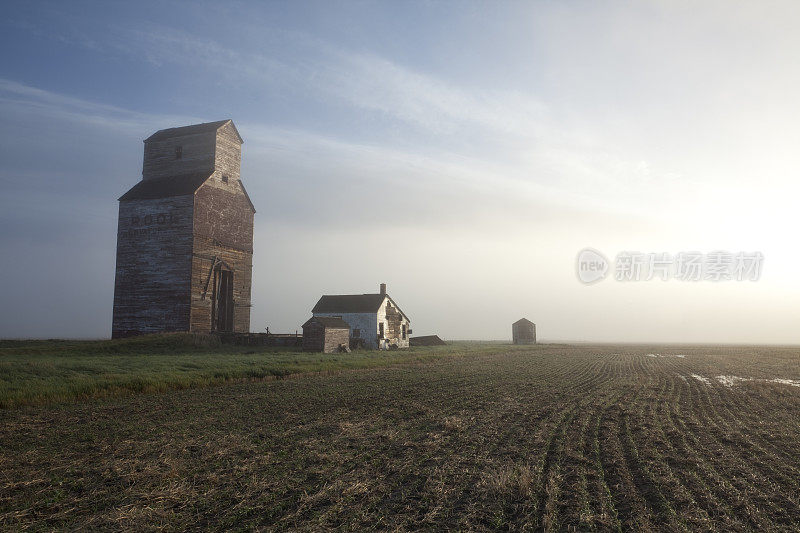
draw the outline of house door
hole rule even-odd
[[[229,270],[224,270],[220,268],[214,271],[214,288],[212,314],[212,331],[225,332],[233,332],[233,272]]]

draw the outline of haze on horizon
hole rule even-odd
[[[321,294],[376,292],[380,281],[411,318],[414,335],[435,334],[452,339],[509,339],[511,322],[523,316],[535,321],[541,340],[761,343],[800,343],[800,252],[797,242],[800,153],[800,62],[800,5],[793,2],[456,2],[131,3],[7,2],[0,37],[5,53],[0,61],[0,242],[3,278],[0,338],[37,337],[93,338],[110,336],[118,197],[141,178],[142,140],[160,128],[232,118],[244,139],[241,176],[256,207],[252,330],[286,332],[298,330]],[[613,258],[617,252],[758,251],[765,256],[760,280],[753,282],[605,281],[586,287],[575,277],[575,256],[589,246]]]

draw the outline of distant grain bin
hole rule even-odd
[[[112,334],[114,338],[149,333],[174,331],[211,332],[249,332],[250,311],[254,207],[240,179],[241,138],[231,119],[158,131],[145,140],[142,180],[119,198],[116,274]]]
[[[349,348],[350,334],[350,328],[349,324],[339,317],[312,317],[303,324],[303,351],[314,351],[328,353],[334,353],[340,351],[340,348]]]
[[[512,334],[513,344],[536,344],[536,325],[532,322],[524,318],[512,323]]]

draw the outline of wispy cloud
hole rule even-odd
[[[142,58],[155,65],[199,66],[207,72],[219,72],[227,79],[235,79],[249,84],[293,86],[322,100],[336,99],[353,107],[378,113],[406,123],[427,129],[436,134],[453,134],[466,124],[491,131],[526,136],[542,132],[542,124],[548,121],[547,106],[533,95],[509,90],[466,90],[433,76],[424,74],[377,55],[351,51],[305,36],[294,34],[287,36],[298,50],[301,58],[290,62],[266,53],[241,51],[224,45],[206,35],[198,36],[169,26],[156,26],[145,30],[123,30],[112,43],[111,50]],[[268,42],[254,48],[268,48]]]
[[[642,200],[652,197],[652,190],[669,188],[667,182],[652,179],[652,172],[645,162],[622,160],[602,151],[564,149],[558,144],[539,142],[520,162],[469,156],[446,150],[422,152],[411,149],[353,141],[302,130],[291,130],[253,121],[238,121],[240,129],[248,140],[245,156],[245,168],[253,169],[256,175],[269,168],[270,178],[248,185],[256,192],[273,199],[269,187],[279,187],[286,195],[302,195],[308,186],[327,192],[320,199],[342,194],[341,184],[347,184],[347,199],[365,206],[358,217],[343,221],[348,226],[364,220],[381,220],[380,211],[389,208],[412,210],[415,216],[403,218],[403,223],[430,224],[459,217],[464,212],[472,212],[471,223],[486,225],[487,217],[501,223],[510,219],[539,220],[556,217],[559,212],[600,214],[605,217],[634,216],[645,219],[651,205]],[[99,127],[140,138],[159,128],[216,118],[149,114],[59,94],[0,78],[0,108],[31,114],[45,120]],[[299,202],[295,204],[280,201],[268,211],[270,218],[285,216],[298,222],[316,223],[331,216],[328,203]],[[435,99],[431,105],[447,110],[447,116],[457,117],[446,97],[442,103]],[[632,175],[637,177],[638,187],[625,187]],[[404,201],[404,197],[415,198],[412,206]],[[656,201],[664,203],[666,197],[662,193]],[[443,200],[448,203],[448,209],[441,209]],[[404,191],[400,196],[387,192]],[[444,89],[439,96],[450,94]]]
[[[199,121],[197,117],[161,115],[139,112],[112,105],[91,101],[49,91],[7,79],[0,78],[0,105],[7,110],[27,110],[31,113],[39,116],[94,125],[119,131],[124,131],[138,135],[155,127],[164,127],[188,121]]]
[[[599,124],[586,125],[592,118],[584,116],[575,121],[570,110],[557,109],[531,91],[523,92],[497,83],[493,89],[451,81],[372,53],[350,50],[301,33],[270,29],[237,48],[205,33],[201,34],[166,25],[150,25],[131,28],[120,25],[108,36],[107,51],[163,67],[195,69],[201,79],[218,79],[245,92],[274,90],[274,94],[299,94],[323,107],[330,104],[349,108],[348,123],[340,132],[305,130],[307,138],[328,138],[349,147],[380,147],[388,152],[424,154],[429,160],[405,163],[463,182],[468,181],[487,188],[507,188],[540,201],[564,202],[601,210],[621,210],[642,215],[660,212],[653,207],[680,202],[680,195],[669,185],[679,176],[687,184],[681,169],[663,169],[635,150],[603,137]],[[118,109],[98,109],[91,106],[82,120],[101,120],[105,112],[119,128],[128,125],[141,131],[199,119],[195,117],[138,116]],[[266,131],[270,125],[264,118],[249,121]],[[84,109],[81,102],[61,102],[63,108]],[[276,41],[291,50],[291,54],[275,50]],[[362,129],[363,123],[370,123],[369,134]],[[48,102],[49,95],[32,95]],[[280,131],[272,139],[280,140]]]
[[[381,57],[370,54],[335,51],[330,55],[336,60],[326,69],[324,79],[326,88],[352,105],[390,115],[400,120],[419,125],[441,134],[452,134],[465,124],[479,127],[488,134],[499,132],[530,137],[540,131],[540,125],[548,119],[547,106],[535,97],[511,91],[486,91],[479,89],[468,91],[429,75],[422,74]]]
[[[670,169],[659,169],[636,153],[630,154],[596,136],[595,127],[587,129],[568,120],[568,113],[557,112],[533,95],[511,90],[468,89],[370,53],[353,52],[299,34],[286,37],[301,51],[294,64],[270,54],[230,48],[206,36],[199,36],[163,25],[142,30],[121,32],[115,47],[159,65],[195,67],[204,72],[213,72],[240,87],[264,88],[279,85],[322,102],[334,101],[413,128],[403,137],[405,146],[421,130],[420,142],[428,142],[429,146],[413,145],[414,152],[431,154],[425,164],[406,160],[407,164],[458,180],[519,191],[540,201],[552,200],[604,210],[622,209],[643,215],[657,205],[680,200],[670,186],[678,174]],[[395,154],[410,150],[392,147],[379,134],[369,149],[374,153],[380,147]],[[348,139],[353,136],[352,130],[335,140],[350,148],[367,146],[361,141]],[[326,136],[308,132],[299,137],[318,140]],[[282,132],[276,132],[271,141],[283,142]],[[269,125],[250,122],[267,132]],[[393,160],[384,154],[384,162]]]

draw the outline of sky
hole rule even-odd
[[[800,155],[800,4],[794,2],[738,1],[590,2],[24,2],[6,1],[0,25],[0,246],[3,284],[0,337],[105,338],[111,333],[118,197],[141,179],[143,140],[158,129],[231,118],[243,137],[242,178],[256,207],[251,330],[294,333],[307,318],[320,295],[377,292],[380,282],[411,319],[414,335],[436,334],[449,339],[507,339],[512,321],[527,316],[544,341],[800,343],[800,244],[797,239]],[[616,280],[614,258],[620,253],[716,252],[761,252],[760,278],[746,281]],[[602,252],[612,264],[607,279],[588,285],[578,280],[575,257],[587,246]]]

